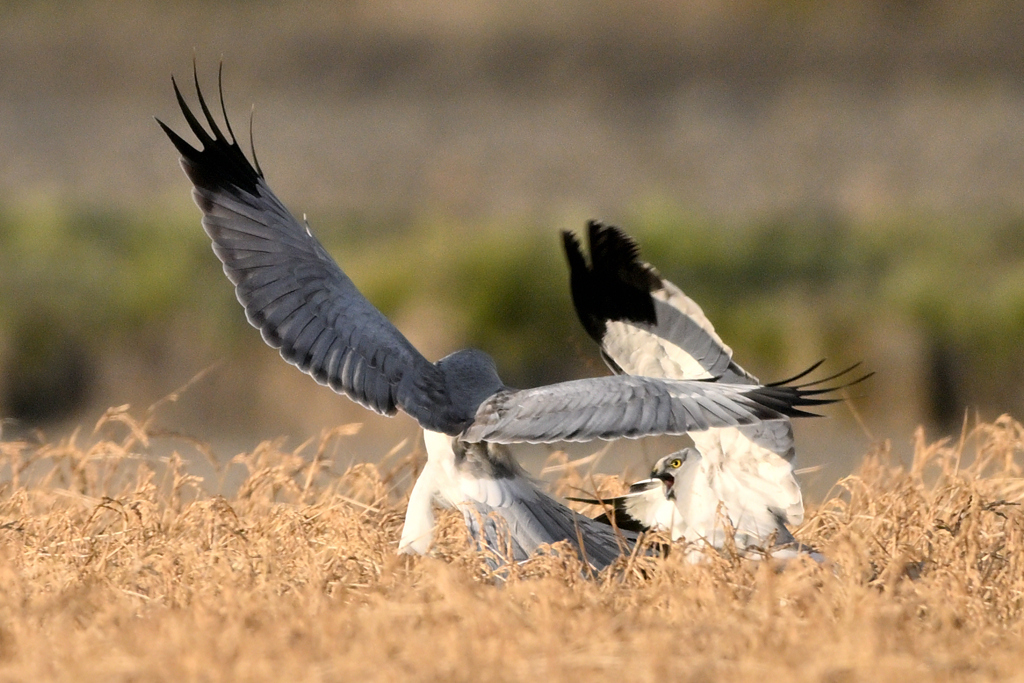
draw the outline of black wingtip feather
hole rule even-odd
[[[639,244],[621,229],[592,219],[588,224],[588,235],[593,270],[605,278],[613,278],[622,286],[648,294],[662,287],[662,280],[656,269],[641,260]]]
[[[623,531],[638,533],[643,533],[651,529],[634,518],[624,509],[624,497],[618,497],[601,500],[588,498],[570,497],[566,496],[566,500],[593,505],[598,505],[604,507],[604,512],[593,519],[593,521],[614,527]]]
[[[250,147],[257,175],[262,178],[265,177],[258,160],[255,148],[253,131],[254,117],[254,107],[250,113],[249,127],[250,139]]]
[[[597,499],[583,498],[567,496],[566,495],[565,499],[570,501],[577,502],[594,505],[599,505],[603,504],[603,501]]]
[[[861,366],[863,362],[860,361],[830,376],[823,378],[801,385],[801,388],[813,387],[847,375],[857,368]],[[844,386],[851,386],[860,382],[866,379],[874,374],[874,372],[870,372]]]
[[[227,131],[230,136],[232,142],[236,142],[236,137],[231,127],[229,119],[226,110],[223,86],[223,62],[220,62],[218,69],[218,92],[220,100],[222,115]]]
[[[162,121],[158,118],[154,118],[182,156],[186,157],[200,153],[177,134]]]
[[[263,175],[257,164],[255,168],[246,157],[236,142],[227,117],[223,94],[222,80],[219,79],[218,90],[221,100],[221,107],[230,139],[224,135],[212,114],[199,85],[197,69],[194,63],[194,76],[197,98],[207,126],[202,124],[188,105],[174,77],[171,78],[176,100],[189,127],[200,143],[201,149],[194,148],[158,119],[159,124],[187,163],[186,171],[195,185],[208,189],[235,191],[240,190],[254,195],[258,194],[257,182]]]
[[[570,266],[570,274],[587,269],[587,264],[582,251],[582,246],[579,240],[573,232],[568,230],[562,230],[563,247]]]
[[[190,128],[199,140],[205,149],[211,146],[213,140],[191,111],[187,104],[173,75],[172,74],[171,80],[177,102]]]
[[[826,359],[821,359],[799,373],[791,377],[768,384],[765,386],[776,386],[787,385],[808,375],[822,365]]]
[[[606,512],[593,519],[596,522],[606,524],[623,531],[638,533],[649,531],[648,527],[635,519],[622,509],[614,508],[611,516]]]
[[[752,390],[749,394],[761,405],[792,417],[820,417],[821,415],[802,410],[801,407],[830,405],[842,401],[844,397],[823,397],[827,394],[831,394],[861,383],[874,375],[872,371],[851,381],[833,386],[821,387],[823,383],[838,379],[847,375],[862,364],[858,363],[827,377],[802,384],[793,384],[794,381],[801,379],[820,366],[823,361],[818,361],[808,369],[786,380],[765,385]]]
[[[634,240],[617,228],[592,220],[586,224],[591,259],[589,265],[580,242],[574,234],[563,230],[563,244],[570,269],[570,286],[575,309],[580,320],[590,336],[601,343],[608,321],[626,321],[638,323],[656,324],[657,319],[651,293],[662,286],[660,277],[653,268],[639,260],[639,247]]]
[[[195,60],[193,66],[194,80],[198,101],[205,118],[213,134],[214,141],[219,144],[230,144],[221,131],[208,106],[203,95],[199,84],[197,68]]]
[[[563,245],[570,271],[570,289],[573,302],[579,320],[590,337],[600,344],[605,332],[606,317],[600,313],[601,298],[596,289],[591,269],[583,253],[581,243],[571,231],[563,231]]]

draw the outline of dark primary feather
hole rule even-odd
[[[616,528],[620,530],[639,534],[649,530],[646,526],[642,524],[628,514],[624,508],[620,507],[614,507],[611,511],[611,516],[606,512],[594,518],[595,522]]]
[[[609,322],[628,322],[635,325],[639,334],[645,334],[672,345],[694,358],[718,382],[758,385],[758,381],[735,363],[723,345],[691,317],[671,304],[654,297],[653,293],[673,286],[662,278],[654,267],[640,259],[638,244],[621,229],[590,220],[587,227],[591,261],[588,266],[579,241],[571,232],[563,232],[563,240],[570,269],[571,290],[575,309],[583,325],[599,345],[610,366],[616,371],[636,374],[634,369],[623,366],[625,359],[612,357],[608,352],[609,341],[606,337]],[[864,381],[874,373],[868,373],[845,384],[817,390],[812,388],[847,375],[857,367],[859,363],[830,376],[800,385],[792,384],[816,370],[824,361],[818,361],[796,376],[766,385],[756,390],[764,404],[790,416],[812,416],[804,411],[786,412],[785,407],[796,390],[802,397],[800,405],[808,406],[836,402],[830,398],[820,404],[810,397],[836,391]],[[783,387],[787,390],[782,395],[769,389]]]
[[[758,387],[750,392],[757,395],[759,401],[768,406],[785,413],[788,417],[817,417],[821,415],[800,410],[797,406],[816,406],[833,404],[843,399],[825,395],[835,393],[863,382],[873,376],[875,372],[868,372],[852,380],[846,381],[847,376],[862,364],[858,362],[830,376],[801,384],[792,384],[795,380],[805,377],[824,362],[823,360],[815,363],[810,367],[791,378]],[[825,387],[820,385],[843,377],[843,383]]]
[[[285,359],[324,384],[375,411],[391,416],[399,407],[427,427],[450,434],[458,433],[472,417],[472,411],[453,411],[442,372],[423,357],[377,309],[367,301],[313,235],[291,215],[266,184],[262,172],[252,166],[236,142],[228,124],[228,137],[223,133],[210,112],[196,80],[196,89],[205,125],[191,112],[175,82],[174,90],[183,115],[203,148],[194,148],[162,122],[158,122],[182,156],[182,167],[194,186],[193,196],[204,215],[203,225],[250,321]]]
[[[697,448],[705,457],[706,477],[727,477],[747,488],[747,500],[756,502],[753,529],[776,528],[780,540],[791,537],[783,524],[787,521],[798,524],[803,518],[802,498],[791,469],[779,464],[776,457],[788,462],[795,456],[792,427],[789,417],[813,415],[792,403],[796,400],[805,408],[835,401],[827,394],[864,380],[865,376],[843,385],[841,378],[849,377],[853,368],[813,381],[803,380],[822,364],[816,363],[794,377],[764,386],[732,360],[732,354],[698,306],[673,284],[661,278],[653,267],[640,260],[636,242],[616,227],[590,222],[588,228],[592,264],[589,270],[577,240],[566,237],[566,250],[573,283],[573,298],[579,318],[600,346],[611,367],[618,372],[656,377],[695,378],[709,377],[713,381],[748,385],[760,404],[786,413],[786,417],[691,434]],[[612,308],[606,307],[593,292],[614,289],[635,293],[645,290],[656,314],[654,323],[625,319]],[[643,494],[626,496],[610,501],[617,515],[644,514],[638,503],[646,499]],[[708,495],[730,497],[737,491],[707,490]],[[748,503],[741,499],[737,508],[743,509]],[[645,284],[655,278],[657,284]]]
[[[633,238],[617,228],[592,220],[587,223],[587,237],[590,253],[590,263],[586,259],[579,241],[570,231],[563,231],[563,243],[570,271],[570,287],[575,310],[587,333],[602,347],[602,354],[612,371],[640,374],[624,366],[607,352],[610,321],[628,323],[636,328],[635,334],[659,338],[693,357],[711,376],[726,382],[757,384],[756,380],[733,362],[729,351],[693,318],[668,303],[654,297],[654,293],[665,289],[666,283],[654,267],[640,259],[639,246]],[[632,346],[641,343],[639,339]]]
[[[582,323],[590,336],[600,343],[606,320],[618,320],[654,324],[657,320],[650,293],[659,285],[659,278],[652,269],[645,270],[634,268],[639,250],[633,241],[625,253],[603,241],[591,242],[591,264],[587,264],[580,243],[572,232],[563,231],[563,244],[570,267],[570,286],[574,302]],[[598,224],[591,220],[587,228]]]

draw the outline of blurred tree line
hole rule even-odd
[[[237,398],[281,390],[269,379],[281,361],[249,329],[200,227],[171,148],[152,121],[153,113],[182,130],[168,82],[171,72],[186,84],[193,53],[210,96],[216,59],[225,59],[227,106],[243,139],[245,107],[256,100],[255,140],[271,184],[289,207],[309,212],[315,231],[367,295],[433,358],[470,343],[495,354],[507,382],[526,385],[603,371],[572,313],[557,233],[593,217],[616,222],[640,239],[645,256],[702,305],[744,366],[768,380],[827,356],[835,366],[862,359],[879,376],[863,389],[865,410],[954,429],[967,409],[1021,414],[1024,403],[1024,144],[1024,4],[1000,0],[774,1],[406,2],[54,2],[6,3],[0,13],[0,322],[0,414],[28,427],[57,424],[116,403],[155,400],[216,359],[228,360],[195,416],[242,430],[278,408],[275,402]]]
[[[637,216],[622,225],[641,241],[644,256],[700,303],[742,363],[768,380],[824,356],[835,366],[860,360],[880,374],[866,393],[866,410],[888,411],[886,385],[917,386],[917,404],[898,407],[946,428],[959,424],[965,409],[1013,410],[1022,404],[1021,341],[1024,337],[1024,220],[986,224],[982,216],[964,224],[941,219],[895,218],[883,229],[822,218],[796,217],[733,227],[679,216]],[[249,327],[195,217],[169,222],[134,215],[77,212],[44,216],[0,216],[0,364],[0,413],[33,425],[72,416],[96,397],[96,385],[111,381],[110,365],[134,357],[166,391],[182,381],[180,362],[195,368],[213,359],[245,357],[224,372],[244,375],[237,382],[258,382],[253,365],[282,363],[275,353],[262,353],[260,335]],[[322,225],[316,232],[365,293],[409,335],[427,338],[425,351],[436,357],[467,344],[492,352],[509,384],[524,386],[604,371],[572,312],[565,267],[555,227],[490,226],[480,231],[438,222],[420,226],[408,234],[371,237],[347,234],[344,224]]]

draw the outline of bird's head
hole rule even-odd
[[[686,464],[699,456],[696,450],[691,448],[685,448],[662,458],[655,464],[650,477],[661,480],[665,485],[666,498],[674,499],[675,495],[674,486],[680,471]]]
[[[475,349],[464,349],[451,354],[436,363],[444,375],[446,390],[453,406],[468,415],[472,415],[482,402],[505,387],[498,374],[493,359],[485,352]]]

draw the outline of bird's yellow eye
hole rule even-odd
[[[681,459],[676,458],[671,461],[670,460],[669,467],[675,469],[680,468],[683,463]]]

